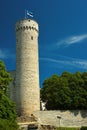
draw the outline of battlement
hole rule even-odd
[[[30,30],[28,29],[33,30],[37,32],[39,31],[34,27],[30,26],[22,26],[17,28],[16,27],[16,31],[25,30]]]
[[[16,23],[16,27],[15,28],[16,32],[21,30],[25,31],[23,30],[32,30],[37,32],[37,34],[39,29],[38,28],[38,23],[36,21],[29,19],[23,19],[25,20],[21,20]]]

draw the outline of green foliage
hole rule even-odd
[[[18,130],[19,127],[16,122],[4,119],[0,119],[0,130]]]
[[[15,104],[2,92],[0,92],[0,117],[1,119],[14,120],[16,119],[16,117]]]
[[[6,95],[8,91],[8,87],[10,80],[11,82],[11,78],[9,74],[6,70],[4,63],[1,61],[0,62],[0,91],[3,91]]]
[[[61,76],[55,75],[52,76],[44,81],[43,86],[43,88],[41,90],[41,98],[43,101],[47,101],[47,102],[46,106],[48,110],[53,110],[62,109],[60,110],[65,109],[63,110],[69,109],[73,110],[74,109],[87,109],[87,74],[86,72],[82,74],[83,73],[77,72],[74,74],[69,73],[67,72],[63,72]]]
[[[7,97],[8,91],[8,87],[9,83],[11,80],[11,78],[8,72],[6,72],[6,70],[5,66],[1,60],[0,63],[0,130],[18,130],[18,126],[16,120],[17,115],[16,114],[15,104]]]
[[[87,130],[87,126],[83,126],[82,125],[81,130]]]

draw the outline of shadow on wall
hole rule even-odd
[[[79,113],[80,113],[83,118],[86,118],[87,117],[87,113],[86,110],[83,110],[79,111],[81,110],[78,110],[74,111],[70,111],[73,112],[76,117]]]
[[[75,116],[76,116],[80,113],[83,118],[86,118],[87,116],[87,110],[67,110],[69,111],[73,113],[74,115]],[[66,110],[60,110],[61,112],[65,112]]]
[[[28,130],[38,130],[38,126],[36,125],[31,125],[33,124],[29,125],[28,126]]]

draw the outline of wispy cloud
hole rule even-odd
[[[69,46],[69,45],[78,43],[82,42],[82,41],[87,39],[87,34],[85,34],[81,35],[71,36],[62,40],[57,43],[57,46],[66,45],[64,46]]]
[[[63,65],[64,67],[66,65],[75,67],[83,69],[86,69],[87,71],[87,60],[78,59],[67,57],[65,57],[64,61],[63,59],[61,60],[62,59],[59,60],[51,58],[40,58],[40,60],[43,60],[48,62],[52,62],[59,65],[59,63]]]
[[[7,57],[5,53],[1,50],[0,51],[0,57],[1,59],[5,59]]]
[[[15,57],[14,54],[13,54],[9,51],[5,49],[1,49],[3,50],[0,50],[0,59],[6,59]]]

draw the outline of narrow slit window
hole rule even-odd
[[[31,36],[31,40],[33,40],[33,36]]]

